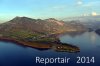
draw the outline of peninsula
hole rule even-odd
[[[74,24],[68,24],[67,22],[67,25],[64,21],[60,21],[53,18],[43,20],[41,19],[34,19],[26,17],[15,17],[15,18],[7,22],[0,24],[0,40],[3,40],[16,42],[21,45],[27,46],[38,49],[53,49],[54,51],[63,52],[78,52],[81,50],[76,46],[74,46],[70,44],[60,42],[59,38],[57,37],[57,33],[58,34],[71,31],[84,31],[86,30],[83,25],[80,24],[80,27],[78,24],[72,25]]]

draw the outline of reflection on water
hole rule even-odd
[[[90,35],[90,39],[92,44],[95,44],[96,40],[96,34],[93,32],[91,32]]]
[[[60,39],[62,42],[72,44],[76,46],[80,47],[80,52],[78,53],[73,53],[61,52],[57,52],[52,49],[47,49],[49,50],[45,49],[47,50],[43,49],[46,51],[39,51],[42,49],[37,50],[37,48],[23,47],[14,43],[8,42],[0,42],[0,66],[38,66],[36,65],[40,66],[44,66],[44,64],[36,64],[35,61],[35,57],[37,56],[46,58],[44,57],[49,57],[47,58],[51,57],[55,58],[56,57],[67,57],[71,58],[71,62],[68,64],[51,64],[47,66],[57,65],[58,66],[58,65],[63,66],[63,65],[66,66],[66,65],[71,66],[75,65],[76,66],[100,66],[100,53],[99,55],[100,49],[100,36],[98,35],[94,32],[86,32],[84,33],[75,33],[60,35]],[[88,57],[95,57],[95,63],[93,64],[94,63],[88,64],[76,64],[76,59],[77,61],[76,57],[78,56],[83,57],[83,56]],[[51,47],[53,48],[57,47],[55,46]]]
[[[75,44],[75,43],[79,44],[80,42],[80,45],[84,43],[85,44],[98,44],[99,40],[100,37],[94,32],[89,32],[81,33],[77,32],[79,33],[75,32],[77,33],[70,33],[72,34],[67,33],[62,35],[60,35],[60,40],[65,43],[70,43]]]
[[[69,35],[70,37],[74,37],[84,34],[84,32],[78,32],[74,31],[76,32],[69,32],[59,35],[60,36]]]

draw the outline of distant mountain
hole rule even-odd
[[[93,30],[100,29],[100,15],[96,16],[88,16],[76,17],[63,19],[64,21],[69,22],[73,21],[79,23],[83,24],[85,27]]]
[[[99,36],[100,34],[100,29],[98,29],[96,30],[95,31]]]
[[[82,24],[78,23],[71,22],[69,23],[65,23],[67,22],[57,20],[53,18],[45,19],[46,20],[38,19],[34,19],[26,17],[15,17],[15,18],[5,23],[0,24],[0,33],[6,33],[21,32],[35,33],[46,34],[50,34],[61,33],[69,31],[86,31],[87,30]]]

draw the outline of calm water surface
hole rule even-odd
[[[44,57],[67,57],[71,58],[70,62],[67,64],[47,64],[47,66],[56,65],[60,65],[60,66],[62,65],[67,66],[65,65],[70,65],[85,66],[83,65],[88,66],[100,66],[100,36],[94,32],[86,32],[82,34],[77,34],[76,32],[74,36],[74,34],[65,34],[61,36],[60,37],[61,42],[68,43],[75,45],[79,47],[80,47],[80,51],[79,53],[75,53],[61,52],[56,52],[51,49],[49,50],[39,50],[32,48],[24,46],[21,46],[15,43],[9,42],[0,41],[0,66],[37,66],[35,65],[46,66],[43,64],[36,64],[35,59],[36,56],[42,57],[46,58]],[[83,56],[92,58],[90,57],[94,57],[95,59],[95,63],[86,64],[82,63],[84,64],[76,64],[77,58],[75,58],[79,56],[81,57]]]

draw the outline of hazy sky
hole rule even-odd
[[[51,17],[56,18],[64,18],[69,17],[80,16],[85,15],[83,16],[92,15],[99,15],[100,13],[100,0],[0,0],[0,19],[1,21],[10,19],[16,16],[25,16],[35,18],[47,18]]]

